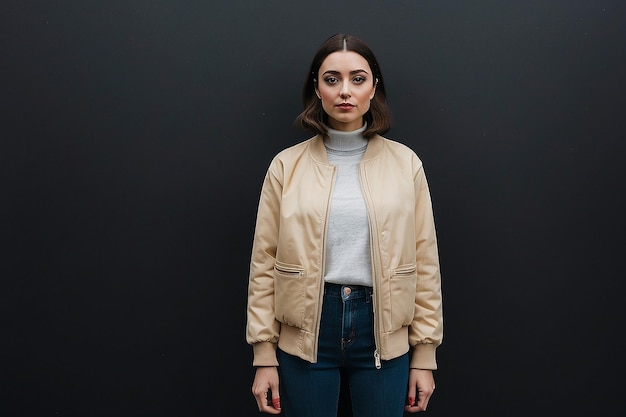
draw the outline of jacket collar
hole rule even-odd
[[[311,139],[310,152],[313,159],[318,162],[328,164],[328,160],[326,148],[325,149],[323,138],[321,135],[317,135]],[[362,160],[365,161],[373,159],[380,154],[384,146],[384,141],[383,137],[379,135],[375,135],[368,140],[367,148]]]

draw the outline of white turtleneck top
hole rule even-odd
[[[359,176],[359,164],[366,150],[368,141],[362,134],[366,127],[366,125],[357,130],[348,132],[329,129],[325,142],[329,162],[337,167],[337,174],[331,199],[326,241],[326,257],[324,281],[333,283],[372,286],[372,274],[368,215],[363,196]]]

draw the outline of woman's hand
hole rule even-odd
[[[409,380],[407,405],[405,406],[405,410],[411,413],[426,411],[429,400],[434,391],[435,387],[433,372],[431,370],[415,369],[410,369]]]
[[[260,412],[272,414],[279,414],[281,411],[279,389],[279,378],[277,368],[273,366],[269,366],[267,367],[259,367],[256,369],[254,381],[252,387],[252,392],[256,400]]]

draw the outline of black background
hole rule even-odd
[[[175,1],[169,0],[9,1],[0,5],[2,160],[2,250],[0,415],[13,416],[259,416],[251,393],[251,350],[245,342],[245,310],[248,264],[258,196],[266,167],[275,152],[310,136],[292,125],[301,108],[300,89],[312,55],[321,42],[337,31],[360,35],[373,47],[384,73],[394,124],[387,136],[411,146],[422,158],[430,182],[439,236],[444,291],[445,337],[438,354],[437,388],[427,415],[538,416],[623,416],[624,333],[624,169],[626,129],[626,7],[622,0],[448,1]]]

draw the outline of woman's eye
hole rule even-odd
[[[335,77],[329,77],[325,79],[325,80],[327,84],[333,85],[339,82],[339,80]]]
[[[364,82],[365,81],[365,77],[361,76],[357,76],[352,80],[356,83],[359,84]]]

